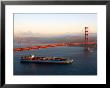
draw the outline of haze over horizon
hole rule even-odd
[[[84,32],[84,27],[87,26],[89,27],[89,33],[91,33],[96,34],[97,22],[97,14],[93,13],[95,14],[73,14],[75,13],[71,14],[47,14],[43,13],[45,14],[14,14],[14,36],[19,36],[24,37],[22,36],[27,36],[31,37],[29,36],[42,37],[51,37],[63,35],[79,34],[83,34]]]

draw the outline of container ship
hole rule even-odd
[[[60,57],[40,57],[33,55],[28,55],[30,56],[25,56],[21,57],[20,62],[24,62],[33,63],[49,63],[62,64],[68,64],[73,62],[73,59],[67,59]]]

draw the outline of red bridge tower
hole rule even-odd
[[[85,27],[85,50],[88,50],[88,27]]]

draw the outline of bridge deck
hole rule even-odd
[[[76,46],[85,45],[85,42],[80,42],[82,43],[58,43],[45,45],[34,46],[21,48],[14,48],[15,53],[16,51],[20,51],[31,50],[38,49],[43,48],[43,49],[51,47],[64,46],[70,46],[68,45]],[[97,43],[95,42],[90,42],[86,43],[88,45],[92,45]]]

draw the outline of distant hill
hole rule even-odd
[[[53,37],[55,36],[51,37],[14,37],[14,43],[35,43],[38,44],[36,43],[41,44],[44,43],[42,44],[49,43],[56,43],[69,42],[83,42],[84,40],[84,35],[80,34],[75,34],[77,35],[65,35],[57,36]],[[97,41],[97,36],[94,32],[93,34],[89,34],[89,41]]]

